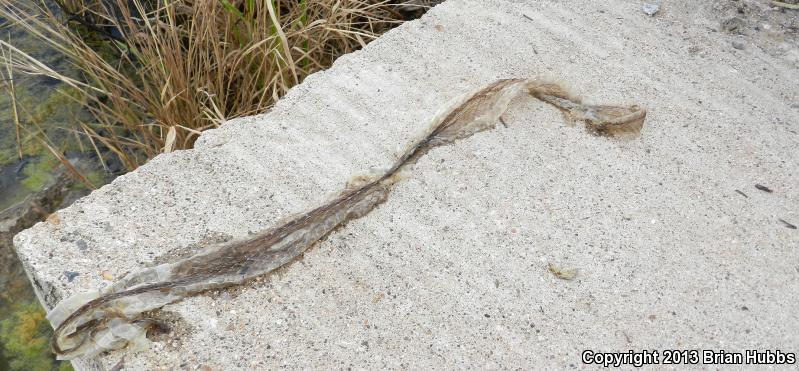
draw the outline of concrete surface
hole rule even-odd
[[[138,353],[116,351],[93,361],[74,362],[80,368],[109,368],[121,361],[126,369],[369,368],[580,368],[581,350],[688,349],[799,351],[799,233],[777,219],[799,225],[799,91],[796,50],[774,57],[753,46],[739,51],[696,1],[668,1],[654,18],[644,14],[638,1],[540,1],[452,0],[370,44],[366,49],[340,58],[330,70],[312,75],[265,115],[236,120],[203,135],[194,150],[163,155],[17,236],[15,246],[44,304],[49,307],[67,295],[110,283],[107,279],[199,250],[205,241],[244,236],[266,228],[287,215],[304,211],[342,188],[351,176],[388,165],[442,104],[468,90],[498,78],[544,76],[559,79],[593,103],[639,103],[650,108],[642,138],[620,143],[587,135],[582,129],[565,126],[555,110],[530,100],[518,100],[506,115],[508,125],[429,152],[379,209],[336,232],[306,253],[303,259],[243,287],[198,296],[164,308],[158,315],[170,319],[174,332],[156,337],[153,349]],[[547,263],[580,270],[575,281],[560,280],[548,271]],[[767,185],[774,193],[757,190],[755,184]]]

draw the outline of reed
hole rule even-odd
[[[68,59],[79,73],[70,75],[53,69],[15,46],[13,41],[0,40],[0,44],[10,56],[0,62],[18,73],[51,77],[77,93],[69,95],[91,112],[94,122],[74,122],[71,128],[88,138],[93,148],[104,148],[116,155],[127,170],[133,170],[157,154],[191,147],[200,133],[229,119],[263,112],[291,88],[313,72],[329,67],[338,56],[357,49],[400,22],[402,17],[388,1],[344,0],[58,0],[58,9],[48,5],[44,0],[0,0],[0,16],[19,25]],[[103,151],[96,149],[102,160]]]

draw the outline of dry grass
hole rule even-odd
[[[262,112],[309,74],[329,66],[338,56],[358,48],[399,22],[400,17],[386,1],[346,0],[61,0],[62,12],[54,12],[41,0],[21,5],[19,0],[0,0],[0,16],[18,24],[66,57],[80,72],[80,77],[70,77],[52,69],[14,46],[12,42],[0,41],[11,57],[4,59],[7,65],[18,72],[55,78],[78,92],[76,99],[90,110],[97,122],[76,122],[73,129],[87,136],[93,146],[105,147],[116,155],[129,171],[159,153],[191,147],[199,133],[228,119]]]

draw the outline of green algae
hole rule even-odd
[[[53,182],[60,162],[43,143],[47,143],[58,153],[70,153],[70,158],[89,158],[84,154],[95,150],[85,138],[81,139],[74,131],[78,123],[90,122],[91,116],[77,99],[79,96],[74,89],[47,78],[13,73],[13,84],[15,95],[11,95],[9,76],[4,69],[0,73],[0,150],[0,176],[4,177],[0,183],[0,212],[23,201]],[[57,362],[49,347],[49,340],[52,330],[15,255],[11,250],[10,238],[13,233],[0,235],[0,293],[0,370],[73,370],[69,362]],[[0,36],[60,72],[70,75],[71,68],[61,55],[48,48],[34,37],[0,21]],[[104,184],[109,176],[101,170],[91,170],[84,174],[96,185]],[[18,111],[18,117],[13,116],[13,103]],[[83,188],[81,184],[73,188]]]
[[[74,88],[60,87],[47,90],[41,93],[38,97],[34,96],[35,89],[27,89],[27,85],[17,85],[16,103],[20,113],[19,120],[22,126],[19,130],[19,143],[17,139],[17,131],[12,111],[12,98],[8,93],[0,95],[0,162],[0,166],[10,164],[20,160],[19,153],[24,157],[36,157],[50,152],[43,144],[46,140],[58,149],[63,151],[86,152],[90,150],[84,139],[74,133],[75,123],[85,122],[90,119],[89,115],[77,100]]]
[[[57,362],[49,352],[49,339],[52,333],[49,323],[45,318],[45,312],[38,303],[32,302],[22,305],[17,305],[11,316],[0,322],[0,344],[2,344],[2,355],[0,355],[0,368],[12,371],[32,370],[41,371],[57,370],[61,371],[72,370],[69,362]]]
[[[41,357],[48,345],[47,333],[46,329],[47,325],[43,312],[32,303],[15,312],[11,317],[0,323],[0,336],[4,344],[4,356],[12,359],[9,363],[9,368],[18,370],[27,369],[33,369],[44,370],[53,368],[53,361],[48,357]]]
[[[59,162],[53,155],[42,155],[39,159],[24,168],[25,179],[21,182],[25,189],[31,192],[35,192],[42,189],[54,179],[55,173],[54,171],[59,164]]]

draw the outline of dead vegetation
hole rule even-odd
[[[160,326],[154,318],[145,318],[146,312],[200,293],[241,284],[289,264],[326,235],[348,221],[365,216],[388,198],[393,187],[416,162],[433,148],[451,144],[480,132],[494,128],[516,95],[526,93],[560,110],[569,122],[583,122],[592,134],[615,138],[633,138],[639,136],[647,111],[637,106],[586,105],[555,83],[534,79],[501,79],[452,101],[431,120],[425,135],[414,141],[384,173],[369,177],[359,176],[352,178],[345,189],[326,202],[247,238],[208,247],[193,255],[132,273],[101,292],[97,290],[77,294],[60,302],[47,316],[55,328],[51,347],[60,359],[91,358],[108,350],[121,348],[131,344],[141,350],[149,345],[146,334],[153,326]],[[562,269],[549,264],[549,270],[561,280],[574,280],[578,270]]]
[[[110,150],[128,170],[132,170],[159,153],[191,147],[201,131],[217,126],[228,119],[262,112],[309,74],[327,67],[339,56],[357,49],[400,22],[401,16],[388,1],[349,0],[59,0],[59,7],[50,6],[43,0],[26,1],[0,0],[0,17],[17,24],[66,57],[79,73],[70,75],[55,70],[15,46],[13,40],[0,40],[9,77],[14,73],[45,76],[58,80],[73,99],[88,109],[94,118],[93,122],[74,122],[69,129],[80,133],[101,157]]]

